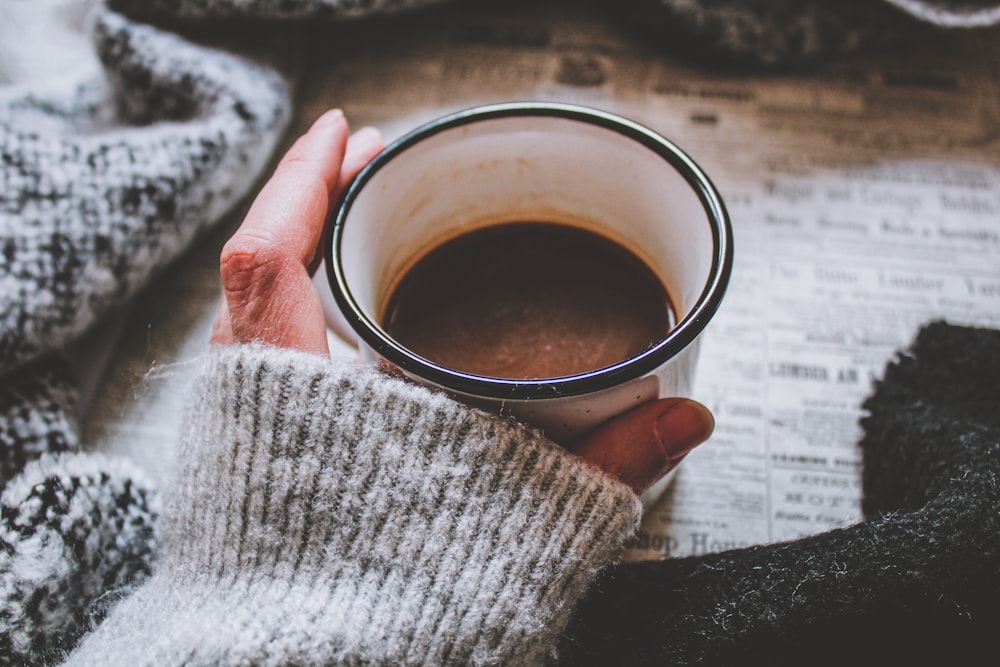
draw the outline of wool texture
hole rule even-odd
[[[6,486],[0,499],[0,664],[50,664],[97,622],[128,585],[149,575],[154,556],[157,497],[147,491],[150,486],[141,470],[126,461],[93,454],[67,453],[55,455],[47,454],[27,465],[22,473]]]
[[[77,395],[75,379],[66,360],[55,354],[19,368],[6,375],[0,387],[0,489],[20,474],[26,465],[47,453],[53,454],[77,450],[78,442],[74,411]]]
[[[730,664],[979,664],[995,650],[1000,596],[1000,471],[1000,331],[962,327],[935,322],[922,329],[913,346],[890,365],[865,406],[869,414],[863,420],[863,507],[867,520],[857,525],[788,543],[654,563],[624,564],[607,572],[581,606],[562,644],[567,665]]]
[[[614,8],[613,17],[632,25],[666,50],[703,63],[744,67],[784,67],[837,54],[856,52],[916,41],[928,35],[928,28],[976,28],[1000,24],[1000,4],[994,0],[725,0],[628,0],[606,4]],[[194,20],[235,18],[265,20],[339,20],[392,13],[448,2],[460,4],[458,0],[112,0],[112,5],[124,13],[145,19]]]
[[[883,3],[868,0],[718,0],[636,0],[624,10],[631,22],[652,39],[696,62],[743,67],[789,67],[833,55],[882,48],[900,43],[922,30],[914,21],[901,20],[900,13]]]
[[[345,619],[346,636],[316,635],[314,629],[331,627],[328,593],[380,612],[407,601],[395,625],[381,627],[389,656],[415,656],[423,646],[433,659],[508,654],[540,658],[608,544],[590,541],[595,523],[563,507],[567,541],[580,520],[585,529],[577,559],[584,574],[569,574],[543,557],[520,562],[518,541],[505,542],[500,567],[532,572],[524,585],[481,618],[497,580],[484,564],[499,557],[491,542],[474,553],[491,553],[459,581],[477,594],[445,611],[455,598],[439,576],[420,588],[406,568],[387,565],[392,525],[408,540],[393,547],[436,572],[458,572],[451,538],[468,528],[469,514],[441,513],[446,532],[417,550],[412,531],[437,529],[421,511],[395,513],[396,487],[381,486],[364,497],[385,512],[373,515],[352,493],[381,474],[378,467],[341,494],[304,495],[289,480],[302,460],[304,479],[325,481],[314,453],[256,474],[265,449],[254,448],[254,465],[231,459],[247,476],[220,489],[219,523],[204,515],[170,524],[169,534],[200,530],[168,541],[166,563],[144,587],[160,549],[158,491],[128,462],[80,453],[74,415],[74,381],[59,350],[128,299],[250,191],[287,126],[291,101],[287,83],[273,70],[206,47],[125,16],[173,24],[247,19],[316,25],[314,19],[351,19],[438,4],[436,0],[117,0],[95,12],[92,45],[101,67],[80,77],[64,40],[15,31],[11,16],[47,6],[53,26],[76,16],[69,0],[6,3],[0,23],[0,59],[18,51],[17,37],[37,43],[72,76],[40,82],[29,60],[0,74],[0,260],[0,665],[48,664],[70,650],[126,591],[136,588],[135,614],[159,608],[171,634],[157,639],[153,655],[172,657],[172,647],[204,642],[199,661],[322,663],[328,656],[374,656],[367,634]],[[993,650],[987,629],[996,618],[995,489],[986,465],[995,459],[995,429],[980,420],[987,407],[971,409],[941,398],[932,385],[964,390],[968,377],[999,376],[986,360],[1000,359],[992,336],[939,324],[888,372],[869,408],[865,443],[865,524],[794,543],[646,566],[623,566],[605,578],[563,644],[567,663],[730,662],[733,656],[800,664],[803,656],[857,657],[865,640],[884,656],[960,660],[978,648]],[[916,38],[932,27],[968,28],[1000,24],[996,0],[799,0],[631,0],[614,5],[613,17],[637,21],[663,49],[711,63],[772,67]],[[126,606],[76,660],[154,632],[143,616],[131,618]],[[377,526],[358,531],[354,559],[331,554],[307,525]],[[399,403],[383,398],[384,417],[352,426],[367,448],[385,423],[401,433]],[[280,496],[312,518],[298,527],[277,524],[270,499]],[[433,487],[455,503],[484,478]],[[182,563],[226,563],[223,577],[195,577]],[[212,634],[193,605],[200,599],[208,610],[231,615]],[[960,381],[944,360],[970,346],[975,350]],[[257,432],[219,407],[219,422],[205,432],[222,433],[224,423]],[[230,629],[262,633],[246,645],[225,642]],[[491,427],[507,442],[536,440],[501,424]],[[245,538],[243,547],[205,528],[227,525]],[[549,575],[565,589],[550,599],[536,592]],[[288,635],[274,629],[278,616],[297,619]],[[429,639],[426,630],[435,613],[442,629]],[[266,545],[260,563],[245,545]],[[549,514],[518,513],[544,524]],[[298,565],[283,557],[285,551],[302,555]],[[332,582],[325,566],[346,575]],[[303,562],[315,579],[299,578]],[[447,450],[475,453],[479,445]],[[342,507],[336,521],[325,510]],[[292,546],[280,540],[294,529]]]
[[[112,0],[111,5],[117,10],[132,16],[147,18],[215,19],[224,18],[241,18],[275,20],[327,19],[347,19],[389,14],[431,5],[441,4],[452,0],[224,0]]]
[[[920,19],[941,27],[954,28],[972,28],[996,25],[1000,22],[1000,6],[993,0],[885,0],[890,4]]]
[[[58,658],[101,619],[122,590],[149,575],[155,553],[158,498],[142,471],[125,460],[78,452],[75,381],[64,359],[50,354],[7,373],[0,387],[0,483],[4,484],[0,505],[0,664],[23,665],[46,664]]]
[[[63,653],[104,614],[117,592],[149,575],[156,547],[157,495],[139,469],[125,461],[80,453],[75,417],[76,383],[60,350],[121,305],[245,195],[266,164],[290,117],[288,85],[275,71],[228,54],[192,44],[170,33],[98,8],[92,24],[94,69],[63,61],[66,76],[36,82],[32,67],[10,69],[16,76],[0,89],[0,482],[4,486],[0,517],[0,664],[46,664]],[[40,0],[38,11],[53,20],[74,15],[65,4]],[[2,54],[9,54],[19,36],[6,26]],[[55,40],[46,47],[57,51],[69,32],[54,32]],[[37,40],[41,35],[28,30],[22,40]],[[9,7],[20,18],[26,6]]]
[[[104,65],[106,79],[78,81],[44,95],[15,86],[0,103],[0,255],[0,373],[68,343],[123,302],[245,194],[255,182],[246,175],[262,171],[289,117],[288,89],[273,70],[187,42],[170,33],[133,22],[111,12],[102,12],[95,26],[95,47]]]
[[[365,664],[542,664],[551,658],[556,639],[576,600],[637,527],[642,505],[632,491],[589,464],[523,427],[462,406],[441,394],[379,374],[376,370],[293,351],[242,346],[216,350],[194,399],[174,490],[165,518],[161,560],[153,577],[119,606],[67,661],[78,665]]]

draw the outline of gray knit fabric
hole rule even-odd
[[[101,618],[120,590],[149,575],[156,545],[157,497],[142,471],[125,461],[96,455],[78,453],[75,382],[65,362],[56,355],[50,355],[6,373],[0,386],[0,484],[4,485],[0,507],[0,665],[42,665],[58,657]]]
[[[189,43],[172,34],[103,11],[97,23],[95,45],[108,78],[74,82],[44,94],[22,86],[0,93],[0,346],[0,372],[66,344],[141,287],[155,271],[177,256],[193,238],[248,192],[271,155],[289,117],[289,93],[282,79],[274,72],[241,59]]]
[[[884,0],[887,2],[925,21],[942,27],[955,28],[970,28],[990,26],[1000,24],[1000,5],[994,0]]]
[[[798,66],[807,60],[899,44],[923,27],[884,2],[869,0],[634,0],[625,8],[639,28],[666,48],[700,63],[722,63],[744,67]]]
[[[275,19],[320,18],[349,18],[396,11],[455,0],[111,0],[113,6],[132,15],[196,18],[242,17]],[[717,0],[657,0],[668,10],[680,14],[709,16],[719,11],[755,16],[761,24],[771,20],[775,12],[789,18],[799,15],[805,17],[832,16],[852,2],[841,0]],[[917,18],[943,27],[979,27],[1000,23],[1000,7],[995,0],[883,0]],[[794,26],[773,24],[777,35]],[[867,0],[859,4],[875,5],[880,4]]]
[[[168,17],[190,19],[231,18],[276,19],[282,20],[311,18],[322,19],[346,19],[381,14],[389,14],[428,5],[440,4],[451,0],[112,0],[111,4],[117,9],[134,16],[149,17]]]
[[[173,34],[99,10],[93,25],[93,46],[104,70],[82,68],[55,80],[19,80],[7,70],[0,94],[0,483],[4,488],[0,513],[0,665],[44,664],[69,648],[100,618],[118,590],[148,576],[155,551],[156,497],[138,469],[124,461],[78,453],[75,382],[58,350],[120,305],[247,193],[268,161],[290,117],[287,84],[274,71],[224,53],[192,44]],[[60,49],[58,40],[43,48]]]
[[[47,454],[26,466],[23,473],[5,487],[0,503],[0,664],[42,664],[52,661],[104,615],[111,603],[118,599],[125,586],[150,574],[155,542],[154,529],[158,510],[156,497],[147,492],[149,485],[140,469],[126,462],[93,454]]]
[[[74,380],[67,362],[57,356],[50,356],[27,365],[7,375],[0,387],[0,489],[20,474],[26,465],[46,454],[77,450],[78,444],[74,412],[77,394]]]
[[[610,561],[637,526],[642,506],[633,492],[582,460],[520,427],[467,408],[435,392],[383,376],[369,368],[340,365],[305,353],[255,347],[238,347],[216,351],[193,401],[172,498],[165,516],[162,559],[152,579],[122,603],[68,660],[75,665],[541,664],[551,657],[555,640],[598,568]]]

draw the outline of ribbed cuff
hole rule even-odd
[[[198,389],[182,449],[177,489],[168,511],[163,562],[153,581],[124,603],[75,656],[81,661],[163,664],[300,663],[372,662],[390,664],[446,664],[539,663],[546,659],[576,600],[637,525],[641,504],[628,488],[535,434],[419,387],[358,367],[336,366],[324,358],[274,349],[237,347],[216,351]]]

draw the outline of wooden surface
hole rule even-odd
[[[1000,50],[996,33],[922,44],[919,52],[847,57],[799,72],[756,74],[714,71],[656,49],[594,8],[520,4],[511,10],[465,7],[316,29],[289,42],[264,30],[269,56],[297,75],[295,114],[285,145],[328,107],[342,107],[354,127],[373,124],[389,139],[439,115],[484,102],[535,99],[580,103],[627,115],[673,139],[703,167],[723,193],[736,231],[736,265],[727,299],[704,337],[695,394],[716,413],[717,433],[684,462],[665,500],[647,516],[629,558],[662,558],[787,539],[850,523],[860,518],[860,456],[856,449],[861,402],[887,361],[931,318],[1000,327]],[[132,457],[159,479],[168,476],[189,382],[205,350],[219,294],[217,263],[220,248],[241,220],[245,202],[141,293],[128,312],[108,368],[82,420],[86,447]],[[259,54],[261,40],[238,31],[233,41]]]

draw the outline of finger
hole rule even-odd
[[[230,345],[234,343],[230,322],[228,308],[225,296],[220,299],[217,315],[212,329],[211,340],[212,344],[225,345]]]
[[[294,143],[252,205],[243,223],[223,249],[220,265],[220,274],[227,304],[231,332],[234,342],[260,342],[322,353],[328,350],[322,309],[306,269],[306,264],[312,257],[324,227],[331,191],[338,183],[347,143],[348,127],[341,111],[331,111],[319,118],[306,134]]]
[[[340,110],[332,110],[322,115],[303,136],[297,139],[278,164],[273,175],[261,190],[232,240],[255,239],[282,249],[286,253],[299,258],[303,265],[310,259],[322,233],[329,204],[330,194],[339,182],[348,139],[348,124]]]
[[[350,182],[371,159],[384,148],[385,144],[381,134],[375,127],[365,127],[355,133],[349,138],[343,163],[337,183],[329,201],[334,202]],[[324,250],[321,243],[316,246],[315,253],[309,265],[309,274],[313,275],[323,257]]]
[[[373,127],[364,127],[353,134],[349,139],[344,159],[336,189],[337,194],[343,190],[347,185],[374,156],[384,148],[384,141],[379,130]]]
[[[675,467],[696,446],[708,439],[714,429],[714,418],[706,407],[695,401],[683,398],[667,398],[644,404],[600,426],[570,447],[572,451],[633,488],[638,493],[643,492]]]

